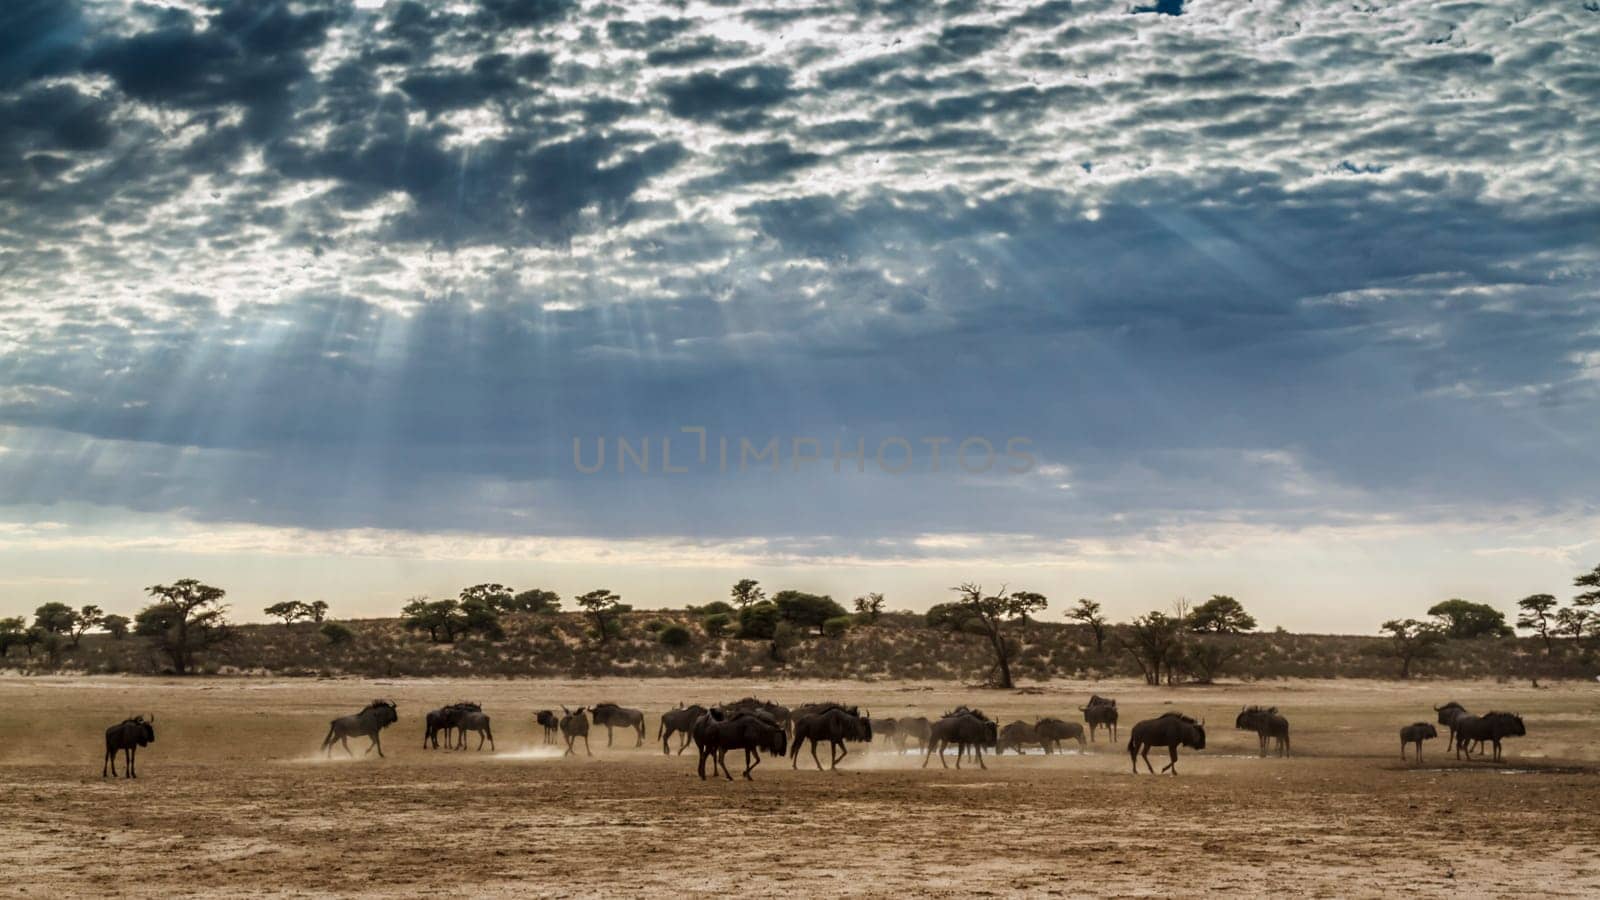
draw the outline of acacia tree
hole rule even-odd
[[[1532,631],[1544,641],[1548,655],[1553,654],[1553,643],[1552,630],[1555,626],[1555,618],[1552,614],[1558,604],[1557,598],[1549,594],[1535,594],[1518,601],[1518,607],[1523,610],[1516,622],[1518,628]]]
[[[296,621],[307,616],[307,611],[305,605],[298,601],[284,601],[264,607],[263,612],[270,616],[282,619],[286,627],[290,626]]]
[[[533,589],[517,593],[508,603],[502,604],[502,609],[508,612],[543,613],[553,613],[559,611],[561,601],[560,595],[552,591],[541,589]]]
[[[1388,620],[1380,628],[1390,636],[1391,652],[1401,663],[1400,678],[1409,680],[1413,661],[1434,657],[1447,637],[1443,627],[1433,623],[1422,622],[1415,619]]]
[[[855,598],[854,607],[859,621],[865,624],[875,624],[881,618],[886,602],[883,593],[870,593],[862,597]]]
[[[128,617],[116,614],[109,614],[102,617],[101,625],[114,640],[121,640],[127,635],[131,621]]]
[[[759,587],[759,582],[753,579],[742,579],[735,584],[731,590],[730,595],[733,604],[741,610],[760,602],[766,598],[765,592]]]
[[[629,608],[620,603],[621,597],[608,589],[596,589],[575,598],[576,604],[594,619],[598,641],[602,644],[606,643],[612,635],[619,630],[620,614]]]
[[[102,609],[96,605],[90,604],[84,606],[74,614],[73,625],[71,633],[71,642],[74,649],[78,646],[82,637],[87,631],[101,626],[104,621],[105,617]]]
[[[1255,630],[1257,623],[1254,617],[1247,613],[1241,603],[1233,597],[1225,595],[1213,595],[1210,599],[1198,605],[1189,613],[1186,624],[1189,630],[1198,633],[1237,634]]]
[[[451,643],[466,626],[466,616],[460,611],[458,601],[451,599],[431,601],[426,596],[418,596],[408,601],[402,609],[402,622],[408,630],[428,631],[431,643]]]
[[[1103,653],[1107,630],[1107,621],[1101,611],[1101,603],[1085,598],[1080,598],[1075,607],[1066,612],[1066,617],[1088,627],[1093,635],[1097,654]]]
[[[1147,684],[1160,685],[1164,674],[1169,682],[1174,680],[1172,670],[1181,642],[1182,620],[1159,611],[1152,611],[1144,616],[1133,619],[1127,626],[1128,639],[1119,639],[1123,647],[1132,657],[1140,669]]]
[[[321,599],[307,604],[302,604],[306,617],[313,623],[319,624],[323,622],[329,608],[329,604]]]
[[[1573,601],[1574,606],[1587,610],[1600,603],[1600,564],[1597,564],[1593,570],[1575,577],[1574,586],[1590,589],[1575,595]]]
[[[1581,642],[1587,629],[1593,617],[1589,609],[1574,606],[1560,609],[1556,614],[1557,632],[1570,636],[1576,642]]]
[[[1512,630],[1506,625],[1504,614],[1490,605],[1454,598],[1436,604],[1428,609],[1427,614],[1436,618],[1449,638],[1460,639],[1509,636]]]
[[[170,585],[157,585],[147,588],[147,594],[159,599],[136,616],[136,632],[154,638],[158,646],[171,660],[174,672],[180,676],[191,673],[197,653],[229,639],[231,635],[225,616],[226,608],[221,602],[226,593],[223,589],[204,584],[195,579],[182,579]]]
[[[1009,621],[1023,618],[1043,610],[1047,605],[1047,599],[1043,595],[1030,592],[1009,593],[1004,586],[994,595],[985,595],[981,586],[973,583],[965,583],[951,589],[958,594],[957,606],[966,614],[966,625],[984,636],[989,643],[995,659],[993,684],[998,688],[1009,689],[1014,687],[1010,665],[1016,648],[1006,637],[1004,625]]]
[[[68,605],[58,602],[49,602],[37,607],[34,616],[34,627],[48,634],[67,635],[72,632],[76,621],[76,614]]]
[[[466,587],[460,592],[459,601],[464,608],[470,605],[484,607],[497,611],[504,610],[509,611],[515,600],[514,592],[504,585],[497,583],[486,583]]]

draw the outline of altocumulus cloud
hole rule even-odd
[[[58,504],[278,528],[468,532],[512,538],[757,540],[788,558],[918,557],[943,531],[1025,546],[1030,558],[1223,522],[1280,532],[1402,520],[1421,528],[1518,516],[1594,516],[1600,440],[1600,112],[1600,15],[1578,0],[1439,7],[1438,3],[1129,2],[776,4],[535,2],[320,4],[249,0],[164,6],[19,0],[0,10],[0,459],[0,504],[30,511]],[[860,440],[1027,436],[1042,466],[1021,477],[918,466],[903,476],[813,468],[779,475],[583,476],[571,465],[571,438],[680,436],[681,425],[734,436]]]

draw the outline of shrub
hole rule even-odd
[[[644,624],[644,630],[649,633],[653,634],[661,631],[667,627],[666,623],[658,619],[653,619]]]
[[[689,645],[691,638],[690,632],[683,625],[674,624],[663,627],[659,631],[658,640],[665,646],[673,648],[679,648]]]
[[[326,622],[319,631],[332,645],[342,645],[350,643],[354,637],[354,633],[349,627],[337,622]]]
[[[721,637],[731,629],[732,619],[730,614],[719,612],[706,616],[702,622],[703,628],[708,636],[714,638]]]
[[[853,617],[849,615],[831,617],[822,623],[823,634],[827,637],[832,638],[840,637],[848,631],[853,622]]]
[[[752,605],[740,611],[738,637],[753,640],[768,640],[772,639],[780,620],[779,610],[775,603],[763,601]]]

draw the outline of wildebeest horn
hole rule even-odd
[[[571,715],[571,711],[564,705],[560,705],[563,710],[564,714]]]

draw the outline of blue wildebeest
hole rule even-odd
[[[535,715],[535,722],[543,728],[544,743],[551,744],[556,742],[559,729],[559,719],[552,710],[538,710]]]
[[[111,777],[117,777],[115,765],[116,752],[122,751],[125,757],[124,778],[136,778],[135,763],[137,749],[154,742],[153,713],[148,720],[141,716],[136,716],[107,728],[105,735],[106,750],[103,765],[102,778],[106,777],[106,767],[109,766]]]
[[[698,704],[684,706],[680,703],[679,707],[662,714],[658,728],[657,739],[661,741],[664,755],[671,755],[670,738],[675,733],[681,734],[678,754],[682,753],[691,741],[691,731],[694,724],[707,711],[705,707]]]
[[[1433,724],[1425,722],[1417,722],[1400,729],[1401,752],[1402,760],[1406,760],[1407,745],[1416,744],[1415,762],[1420,764],[1422,760],[1423,741],[1437,738],[1438,732]]]
[[[397,706],[391,701],[379,699],[373,701],[359,713],[334,719],[330,723],[330,729],[322,744],[322,748],[330,757],[332,748],[336,742],[342,744],[348,755],[354,757],[348,745],[348,737],[369,736],[372,742],[364,753],[369,753],[376,749],[380,757],[384,756],[379,735],[382,729],[398,720]]]
[[[869,717],[861,714],[857,707],[830,704],[823,708],[809,711],[794,718],[794,736],[790,752],[793,769],[797,767],[802,742],[809,741],[811,753],[818,770],[822,769],[816,751],[819,740],[830,743],[830,770],[836,770],[837,764],[848,754],[845,741],[870,743],[873,735]]]
[[[1470,744],[1475,741],[1480,744],[1484,742],[1491,742],[1493,746],[1493,761],[1502,762],[1502,740],[1507,737],[1526,735],[1524,723],[1520,716],[1509,713],[1491,711],[1481,717],[1466,715],[1455,719],[1455,734],[1457,758],[1465,751],[1469,760],[1472,755]]]
[[[1080,753],[1085,749],[1085,732],[1081,725],[1054,718],[1042,718],[1035,723],[1035,730],[1038,741],[1045,753],[1060,752],[1062,740],[1071,739],[1078,743]]]
[[[593,722],[597,725],[604,726],[607,731],[607,748],[612,747],[613,728],[618,727],[633,729],[637,733],[636,747],[641,746],[646,735],[643,712],[636,709],[624,708],[613,702],[602,702],[592,707]]]
[[[1204,720],[1198,721],[1177,712],[1168,712],[1157,718],[1138,722],[1132,730],[1128,747],[1135,775],[1139,758],[1143,758],[1151,775],[1156,773],[1148,758],[1148,752],[1152,747],[1167,746],[1171,760],[1161,771],[1171,771],[1175,777],[1179,745],[1202,751],[1205,747]]]
[[[482,711],[481,705],[474,703],[459,704],[460,713],[455,723],[458,736],[458,744],[457,749],[464,750],[467,742],[466,735],[469,731],[479,733],[479,742],[476,749],[481,751],[486,738],[493,753],[495,748],[489,716]]]
[[[1260,755],[1264,757],[1268,754],[1269,740],[1281,756],[1287,756],[1289,752],[1289,724],[1286,718],[1279,714],[1276,707],[1251,706],[1241,710],[1236,720],[1236,729],[1254,731],[1258,736]]]
[[[1093,743],[1097,729],[1105,726],[1112,741],[1116,740],[1119,715],[1115,699],[1103,697],[1096,694],[1091,696],[1088,705],[1079,708],[1084,715],[1085,722],[1089,727],[1089,740]]]
[[[709,757],[713,762],[713,778],[719,768],[730,782],[732,777],[726,766],[725,759],[728,750],[744,750],[746,763],[742,776],[747,780],[753,780],[751,772],[761,761],[760,752],[764,751],[781,758],[788,749],[787,733],[774,717],[762,710],[735,712],[718,708],[710,710],[692,726],[692,735],[699,752],[698,773],[703,780],[707,778],[704,765]]]
[[[580,707],[575,710],[569,710],[563,705],[563,715],[559,723],[559,729],[566,742],[566,750],[562,756],[575,756],[575,740],[580,737],[584,740],[586,755],[592,756],[588,738],[589,728],[589,721],[585,707]]]
[[[948,768],[944,754],[945,748],[951,743],[956,743],[958,748],[956,767],[960,770],[962,756],[970,749],[981,768],[987,769],[982,757],[982,747],[996,745],[998,734],[997,724],[980,711],[963,706],[945,714],[939,721],[931,725],[924,755],[923,769],[928,765],[936,746],[942,766]]]

